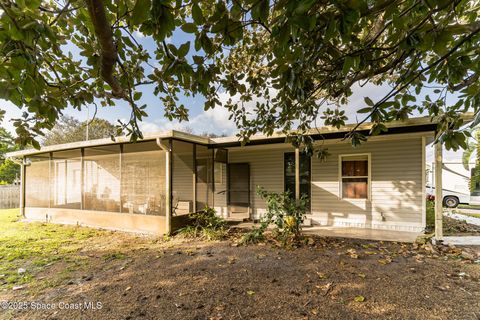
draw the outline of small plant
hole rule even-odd
[[[176,233],[188,238],[200,238],[208,240],[217,240],[221,239],[225,236],[226,232],[225,224],[226,224],[225,220],[217,216],[215,210],[207,206],[201,211],[189,214],[190,221],[189,225],[178,230],[178,232]]]
[[[261,219],[259,228],[255,228],[251,231],[244,235],[241,242],[245,244],[258,242],[264,239],[264,233],[270,224],[275,224],[273,235],[281,241],[284,245],[290,241],[297,242],[301,235],[301,228],[306,212],[308,204],[308,197],[303,194],[299,200],[294,199],[288,191],[283,193],[267,192],[263,187],[258,187],[257,194],[266,201],[267,210],[265,215]]]
[[[435,197],[432,195],[427,195],[426,202],[426,232],[430,232],[434,230],[435,224]]]

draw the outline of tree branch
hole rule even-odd
[[[108,20],[107,19],[104,5],[102,0],[86,0],[88,11],[94,27],[95,34],[99,42],[101,53],[100,75],[105,82],[111,86],[113,97],[120,98],[126,98],[126,94],[125,91],[114,75],[115,65],[118,60],[117,48],[114,42],[112,30]]]
[[[449,88],[454,91],[457,91],[463,89],[463,88],[472,84],[480,78],[480,73],[474,73],[465,79],[460,83],[456,85],[449,85]]]

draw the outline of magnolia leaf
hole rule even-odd
[[[197,30],[197,26],[193,23],[186,23],[181,26],[182,31],[183,31],[187,33],[195,33]]]
[[[149,18],[151,5],[151,0],[137,0],[133,9],[132,14],[131,20],[133,25],[139,25],[145,21]]]
[[[195,23],[195,24],[199,25],[203,24],[205,20],[201,9],[197,3],[194,3],[192,6],[192,17]]]
[[[370,106],[374,106],[374,102],[370,99],[372,98],[366,97],[364,97],[364,100],[366,104]]]

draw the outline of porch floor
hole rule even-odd
[[[400,231],[359,228],[347,227],[325,226],[314,226],[310,227],[303,227],[302,232],[308,235],[316,235],[324,237],[353,238],[358,239],[382,241],[403,242],[412,243],[423,233]],[[244,228],[249,228],[260,225],[250,222],[243,222],[234,225],[237,227]]]

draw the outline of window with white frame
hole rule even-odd
[[[365,154],[366,155],[350,155],[340,156],[340,166],[339,170],[340,174],[340,194],[343,199],[367,199],[369,196],[369,183],[370,185],[369,176],[370,176],[369,169],[369,155]]]

